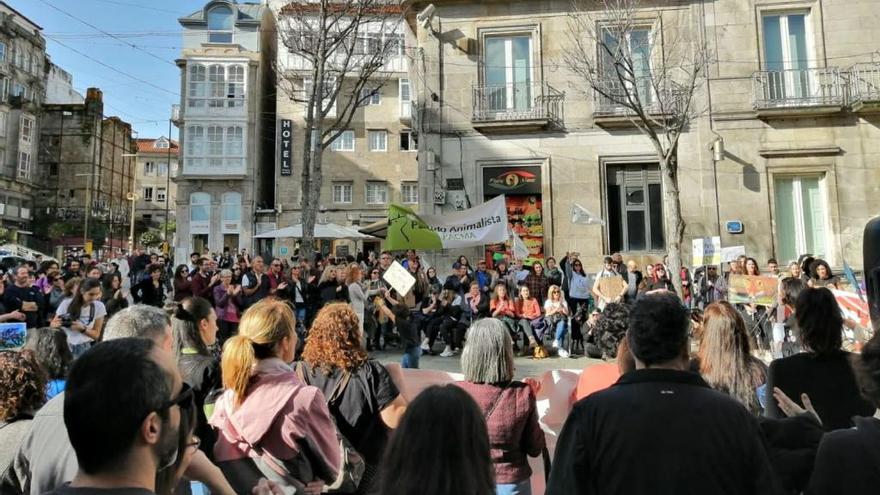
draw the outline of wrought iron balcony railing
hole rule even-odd
[[[850,102],[854,107],[859,104],[872,103],[880,102],[880,63],[859,63],[852,66],[849,70],[849,88]]]
[[[472,121],[478,123],[532,121],[545,121],[550,125],[562,127],[564,120],[564,105],[565,93],[557,90],[543,82],[529,82],[527,83],[513,83],[494,85],[473,86]]]
[[[626,117],[635,115],[630,102],[641,105],[647,115],[660,117],[673,115],[682,109],[684,91],[678,84],[668,81],[657,83],[646,77],[638,80],[634,84],[624,85],[618,80],[609,80],[602,83],[602,91],[595,91],[594,108],[594,117]]]
[[[836,107],[845,105],[845,93],[839,69],[835,67],[798,69],[769,71],[758,71],[753,74],[754,106],[756,110],[813,107]]]

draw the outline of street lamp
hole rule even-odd
[[[129,247],[129,254],[133,255],[135,240],[134,236],[135,232],[135,213],[136,201],[139,199],[135,191],[135,185],[136,170],[131,170],[132,182],[132,190],[127,194],[126,199],[131,202],[130,211],[130,224]],[[123,153],[122,157],[134,158],[136,159],[138,155],[137,153]],[[137,163],[135,163],[135,168],[137,167]]]

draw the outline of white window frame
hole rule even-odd
[[[487,45],[490,40],[497,39],[504,39],[505,55],[505,87],[503,107],[492,109],[496,111],[506,111],[516,109],[516,96],[517,92],[514,71],[514,65],[511,61],[513,57],[513,38],[525,37],[529,39],[528,81],[529,85],[536,83],[536,64],[541,62],[536,53],[536,47],[540,39],[540,32],[533,28],[528,29],[498,30],[488,30],[483,36],[481,42],[483,53],[480,63],[482,68],[481,75],[481,85],[489,87],[487,70],[488,66],[487,57]],[[532,103],[528,103],[530,109]]]
[[[27,100],[28,96],[28,87],[25,85],[18,82],[14,82],[12,86],[12,91],[11,96],[20,96],[22,100]]]
[[[368,130],[368,148],[370,152],[387,152],[387,139],[388,131],[383,129],[376,129],[372,130]],[[376,142],[374,142],[374,137],[376,138]]]
[[[362,88],[360,98],[362,106],[372,106],[381,104],[381,92],[379,88],[374,89],[366,88]]]
[[[169,142],[167,139],[163,138],[158,138],[154,143],[154,147],[160,149],[165,149],[169,148]]]
[[[0,100],[5,101],[7,100],[9,93],[10,82],[9,78],[4,76],[0,75]]]
[[[350,182],[337,182],[332,184],[332,199],[334,204],[352,204],[353,188],[353,184]]]
[[[418,152],[418,140],[414,139],[415,133],[411,130],[401,130],[399,138],[399,151],[404,152]],[[403,136],[408,136],[407,140],[409,146],[405,147],[403,145]]]
[[[6,136],[7,134],[8,112],[4,111],[0,111],[0,136]]]
[[[145,202],[152,202],[153,200],[153,187],[144,187],[143,190],[143,198]]]
[[[156,176],[157,169],[156,162],[149,161],[144,163],[144,169],[143,176],[148,177]]]
[[[234,8],[224,5],[218,5],[211,8],[206,14],[205,20],[207,24],[211,11],[218,9],[225,9],[229,10],[229,17],[232,24],[229,29],[218,30],[216,29],[212,29],[208,26],[206,26],[207,38],[208,43],[225,44],[229,44],[234,43],[235,38],[234,31],[236,12]],[[228,40],[212,40],[212,35],[224,36],[228,36]]]
[[[303,99],[308,101],[308,96],[311,92],[310,85],[311,87],[315,81],[311,78],[304,78],[302,82],[303,86]],[[327,117],[335,117],[337,108],[337,101],[334,101],[327,114]],[[327,91],[327,85],[334,86],[336,83],[336,78],[331,76],[325,85],[325,92],[333,93],[333,90]],[[321,110],[325,106],[329,97],[321,100]]]
[[[388,186],[387,182],[367,182],[365,186],[365,201],[367,205],[383,205],[388,203]],[[376,188],[378,189],[371,190],[371,188]],[[381,198],[377,196],[382,196]]]
[[[159,202],[165,202],[167,198],[167,192],[165,187],[157,187],[156,190],[156,201]]]
[[[244,172],[245,157],[247,146],[247,137],[245,133],[245,124],[238,122],[201,122],[186,126],[186,146],[184,146],[184,169],[186,173],[193,173],[192,170],[207,171],[222,174],[226,171],[236,170]],[[201,135],[197,137],[193,134],[197,132]],[[209,136],[215,138],[209,141]]]
[[[209,62],[191,63],[187,68],[187,107],[192,108],[241,108],[245,106],[247,85],[247,66],[240,62],[227,62],[213,61]]]
[[[330,148],[332,151],[339,152],[355,152],[355,135],[353,130],[345,130],[331,143]]]
[[[767,10],[761,11],[759,20],[760,42],[759,50],[763,69],[767,68],[768,61],[766,55],[767,34],[764,30],[764,18],[769,17],[779,17],[779,22],[782,56],[782,87],[785,99],[798,100],[799,75],[795,73],[794,60],[791,59],[791,50],[789,24],[790,16],[804,15],[804,30],[806,50],[805,54],[807,67],[798,69],[806,71],[807,84],[808,88],[803,88],[810,94],[815,94],[818,89],[818,82],[813,73],[808,69],[816,68],[816,49],[811,8],[805,9],[775,10]],[[799,104],[795,100],[793,104]]]
[[[412,105],[413,99],[412,86],[409,79],[405,78],[401,78],[398,82],[399,86],[399,109],[401,117],[412,117]],[[408,98],[404,98],[404,88],[406,88],[406,93],[408,93]]]
[[[28,114],[22,114],[20,118],[20,125],[19,138],[20,144],[30,146],[34,140],[35,122],[35,118]]]
[[[401,202],[404,204],[418,204],[419,200],[418,182],[401,182]]]
[[[18,160],[17,175],[19,179],[28,180],[30,179],[32,164],[32,157],[30,151],[20,150],[18,156]]]
[[[0,63],[5,63],[7,59],[7,55],[8,47],[6,43],[1,41],[0,42]]]

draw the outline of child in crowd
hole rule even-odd
[[[404,351],[401,363],[401,368],[419,369],[419,359],[421,354],[420,339],[420,333],[416,324],[411,319],[411,313],[408,306],[402,303],[394,304],[393,310],[389,310],[387,306],[379,306],[380,310],[394,322]]]

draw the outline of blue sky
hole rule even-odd
[[[148,2],[132,0],[5,0],[14,8],[42,27],[47,41],[47,50],[52,61],[72,74],[75,88],[83,94],[86,87],[97,87],[103,90],[106,116],[115,115],[132,124],[139,137],[156,137],[168,134],[168,121],[171,103],[179,103],[180,73],[174,61],[181,53],[181,27],[176,19],[202,7],[209,0],[159,0]],[[115,72],[99,63],[73,51],[70,47],[119,71]],[[60,12],[56,8],[68,13],[79,20]],[[147,82],[138,82],[125,74]],[[172,129],[172,136],[176,136],[178,130]],[[117,39],[100,31],[115,35]]]

